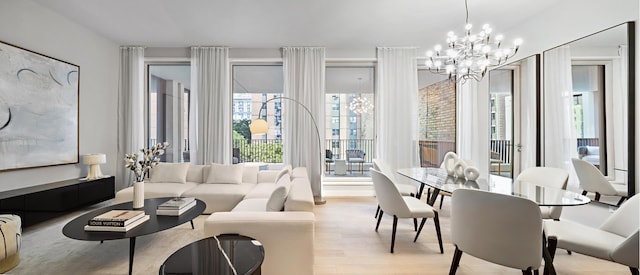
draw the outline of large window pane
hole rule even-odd
[[[419,96],[419,154],[422,167],[439,167],[446,153],[450,151],[455,153],[456,149],[455,143],[456,139],[456,88],[455,83],[446,79],[446,77],[434,74],[426,70],[418,70]]]
[[[282,123],[281,110],[282,104],[280,99],[273,99],[282,95],[283,81],[282,65],[234,65],[232,70],[233,82],[232,86],[233,94],[233,163],[248,162],[282,163]],[[268,101],[266,108],[260,113],[261,117],[267,121],[269,129],[266,135],[252,135],[249,130],[251,120],[257,118],[263,104]]]
[[[148,76],[148,93],[147,97],[148,103],[148,145],[150,146],[160,142],[168,141],[170,146],[164,155],[160,159],[165,162],[189,162],[189,125],[188,121],[190,112],[189,100],[190,96],[190,66],[187,62],[180,64],[149,64],[147,68]]]
[[[333,160],[346,160],[348,165],[347,150],[358,150],[365,154],[363,167],[370,165],[371,161],[375,156],[374,137],[375,112],[374,103],[374,67],[326,67],[325,94],[325,148],[329,151],[326,165],[327,171],[331,176],[335,165],[342,165],[342,161],[337,164]],[[359,165],[350,165],[351,170],[345,175],[368,176],[367,172],[359,171]]]

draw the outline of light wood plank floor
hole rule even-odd
[[[427,222],[416,244],[412,242],[414,235],[412,220],[400,220],[397,233],[395,254],[389,253],[392,218],[386,215],[383,219],[378,233],[374,232],[375,222],[374,215],[376,200],[372,197],[351,197],[349,198],[327,198],[327,204],[316,207],[315,271],[317,275],[326,274],[447,274],[454,249],[450,242],[449,227],[449,207],[447,198],[440,214],[445,253],[440,255],[432,219]],[[62,227],[71,219],[91,209],[109,204],[109,201],[53,220],[47,223],[24,229],[21,256],[21,263],[7,274],[126,274],[128,266],[128,240],[109,241],[104,243],[71,240],[61,234]],[[138,238],[134,268],[134,274],[157,274],[159,266],[174,251],[187,244],[203,237],[203,225],[206,215],[195,219],[196,230],[192,230],[188,223],[169,230]],[[563,251],[558,251],[556,259],[557,274],[631,274],[624,266],[576,254],[568,255]],[[522,274],[517,270],[504,268],[464,254],[458,274]]]

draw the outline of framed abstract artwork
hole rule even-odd
[[[25,49],[0,41],[0,171],[78,163],[78,152],[79,88],[79,66]]]

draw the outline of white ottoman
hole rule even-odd
[[[10,214],[2,214],[0,217],[0,232],[3,240],[0,244],[0,273],[5,273],[19,264],[19,253],[21,242],[21,219],[19,216]]]

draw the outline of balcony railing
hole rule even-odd
[[[234,152],[234,157],[238,158],[238,162],[254,162],[277,163],[282,163],[282,155],[283,151],[282,140],[278,139],[260,139],[248,141],[244,139],[234,139],[233,142]],[[347,149],[361,149],[365,154],[365,162],[371,162],[374,155],[374,144],[372,139],[325,139],[325,148],[333,153],[333,159],[345,159]]]

